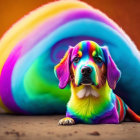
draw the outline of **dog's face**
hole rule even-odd
[[[106,81],[106,71],[105,60],[104,55],[101,49],[98,45],[93,42],[79,42],[81,43],[77,44],[73,50],[71,57],[70,75],[72,81],[75,86],[86,85],[94,85],[97,87],[101,87]]]
[[[64,57],[61,61],[55,68],[57,76],[59,80],[59,86],[60,88],[64,88],[70,80],[71,80],[74,85],[74,86],[87,85],[93,85],[97,87],[98,88],[102,87],[106,82],[107,79],[110,88],[115,89],[116,85],[117,82],[120,77],[120,72],[112,59],[106,47],[100,47],[99,45],[92,41],[83,41],[79,43],[74,47],[70,47],[66,53]]]

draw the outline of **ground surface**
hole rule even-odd
[[[108,124],[102,125],[85,125],[81,124],[70,126],[58,126],[58,120],[62,118],[64,116],[24,116],[8,115],[0,114],[0,140],[51,140],[80,140],[109,140],[140,140],[140,123],[130,122],[125,122],[121,124],[117,125],[106,125]]]

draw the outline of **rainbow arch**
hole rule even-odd
[[[103,13],[83,2],[71,0],[72,1],[59,1],[46,4],[31,12],[16,23],[4,34],[0,41],[0,105],[8,111],[23,114],[57,114],[64,113],[66,108],[66,104],[70,96],[70,89],[68,85],[64,90],[58,89],[58,81],[54,74],[54,66],[61,60],[69,45],[74,45],[83,40],[92,40],[96,42],[100,45],[105,45],[109,48],[111,55],[122,72],[122,77],[118,84],[116,91],[124,100],[136,113],[140,113],[140,109],[138,109],[137,105],[140,99],[140,89],[137,88],[134,92],[134,88],[140,86],[140,83],[131,82],[135,80],[140,80],[140,75],[135,76],[136,73],[140,73],[140,54],[135,45],[120,27]],[[121,59],[125,56],[126,59]],[[135,70],[135,73],[131,72]]]

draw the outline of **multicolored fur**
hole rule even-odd
[[[119,80],[121,74],[115,63],[110,55],[109,51],[108,51],[107,47],[101,47],[93,41],[83,41],[79,43],[74,47],[69,47],[69,48],[64,57],[59,64],[55,67],[55,71],[57,76],[59,80],[59,88],[65,88],[69,81],[71,84],[71,96],[69,101],[67,105],[67,109],[66,118],[60,120],[58,124],[64,124],[87,123],[91,124],[108,123],[119,123],[125,119],[126,111],[133,117],[137,116],[139,119],[135,119],[135,121],[140,121],[140,118],[137,114],[134,115],[129,111],[130,109],[122,100],[121,98],[114,94],[113,90],[115,89],[117,81]],[[84,71],[87,73],[82,73],[85,68],[92,71]]]

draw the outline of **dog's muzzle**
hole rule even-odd
[[[90,67],[86,67],[88,66],[84,67],[81,69],[82,78],[80,84],[90,85],[93,84],[93,83],[90,76],[92,71],[92,68]]]

